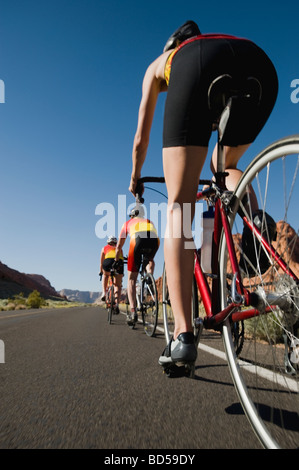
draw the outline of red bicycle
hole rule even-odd
[[[226,190],[222,140],[231,115],[237,106],[253,106],[258,98],[259,84],[255,79],[249,79],[246,89],[231,91],[229,76],[217,79],[210,91],[211,107],[216,106],[219,118],[215,122],[218,134],[218,158],[217,171],[212,181],[200,181],[206,188],[198,193],[198,201],[206,200],[210,209],[214,214],[211,255],[211,268],[205,271],[202,266],[204,246],[195,252],[192,310],[194,330],[199,343],[204,329],[221,332],[226,356],[237,393],[244,410],[258,438],[265,448],[297,448],[299,427],[299,300],[298,271],[299,253],[298,230],[298,215],[299,187],[297,179],[299,167],[299,134],[284,138],[267,147],[248,166],[233,193]],[[163,267],[163,317],[166,344],[170,341],[173,329],[173,317],[168,292],[166,271]],[[245,250],[241,235],[245,226],[250,235],[251,254]],[[252,189],[256,194],[260,208],[258,222],[251,205]],[[270,231],[267,212],[276,220],[276,238]],[[142,178],[141,182],[157,181],[162,182],[163,178],[149,178]],[[198,292],[204,312],[199,314]]]

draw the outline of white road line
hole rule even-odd
[[[265,379],[284,387],[293,392],[299,393],[299,385],[297,381],[289,377],[285,376],[281,374],[275,373],[267,369],[252,364],[242,360],[238,360],[238,363],[241,369],[251,373],[256,374]],[[223,360],[227,363],[227,358],[225,353],[202,343],[198,343],[198,349],[202,350]],[[164,333],[164,329],[160,327],[157,327],[160,331]]]

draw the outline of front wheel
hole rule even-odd
[[[149,336],[154,336],[156,329],[158,318],[158,312],[159,308],[157,288],[156,285],[155,280],[152,274],[148,273],[142,281],[142,317],[144,328],[145,333]]]
[[[244,343],[238,359],[235,353],[235,347],[231,323],[228,319],[223,328],[223,340],[233,380],[244,410],[256,434],[265,448],[298,448],[299,417],[299,337],[298,333],[299,313],[299,286],[298,282],[299,242],[298,238],[299,164],[299,135],[278,141],[267,148],[253,160],[238,183],[231,203],[229,219],[241,272],[243,286],[251,293],[258,295],[263,301],[263,306],[259,308],[261,313],[244,321]],[[231,301],[231,269],[225,236],[222,236],[219,252],[221,306],[223,310]],[[256,194],[260,211],[259,215],[260,231],[267,242],[272,245],[275,253],[270,253],[261,240],[250,232],[251,251],[247,249],[245,235],[247,228],[243,233],[243,217],[256,224],[256,211],[252,204],[252,188]],[[275,220],[276,236],[273,235],[273,225],[269,216]],[[286,264],[284,268],[281,259]]]

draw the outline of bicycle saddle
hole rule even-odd
[[[262,92],[262,88],[258,79],[254,77],[246,77],[242,79],[233,79],[229,74],[224,74],[214,79],[210,85],[208,91],[208,105],[212,115],[213,123],[216,124],[220,132],[220,140],[223,140],[229,119],[233,121],[238,121],[244,116],[252,115],[259,105],[261,100]]]

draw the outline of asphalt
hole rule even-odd
[[[124,315],[114,316],[112,325],[107,324],[107,312],[99,307],[11,312],[0,312],[0,338],[5,344],[5,363],[0,365],[0,449],[194,449],[257,449],[261,448],[241,408],[225,361],[200,350],[194,379],[183,377],[173,379],[165,376],[158,365],[158,358],[165,345],[163,333],[159,331],[156,337],[150,338],[145,335],[141,323],[133,330],[127,327]],[[207,344],[221,343],[217,334],[203,335],[203,341]]]

